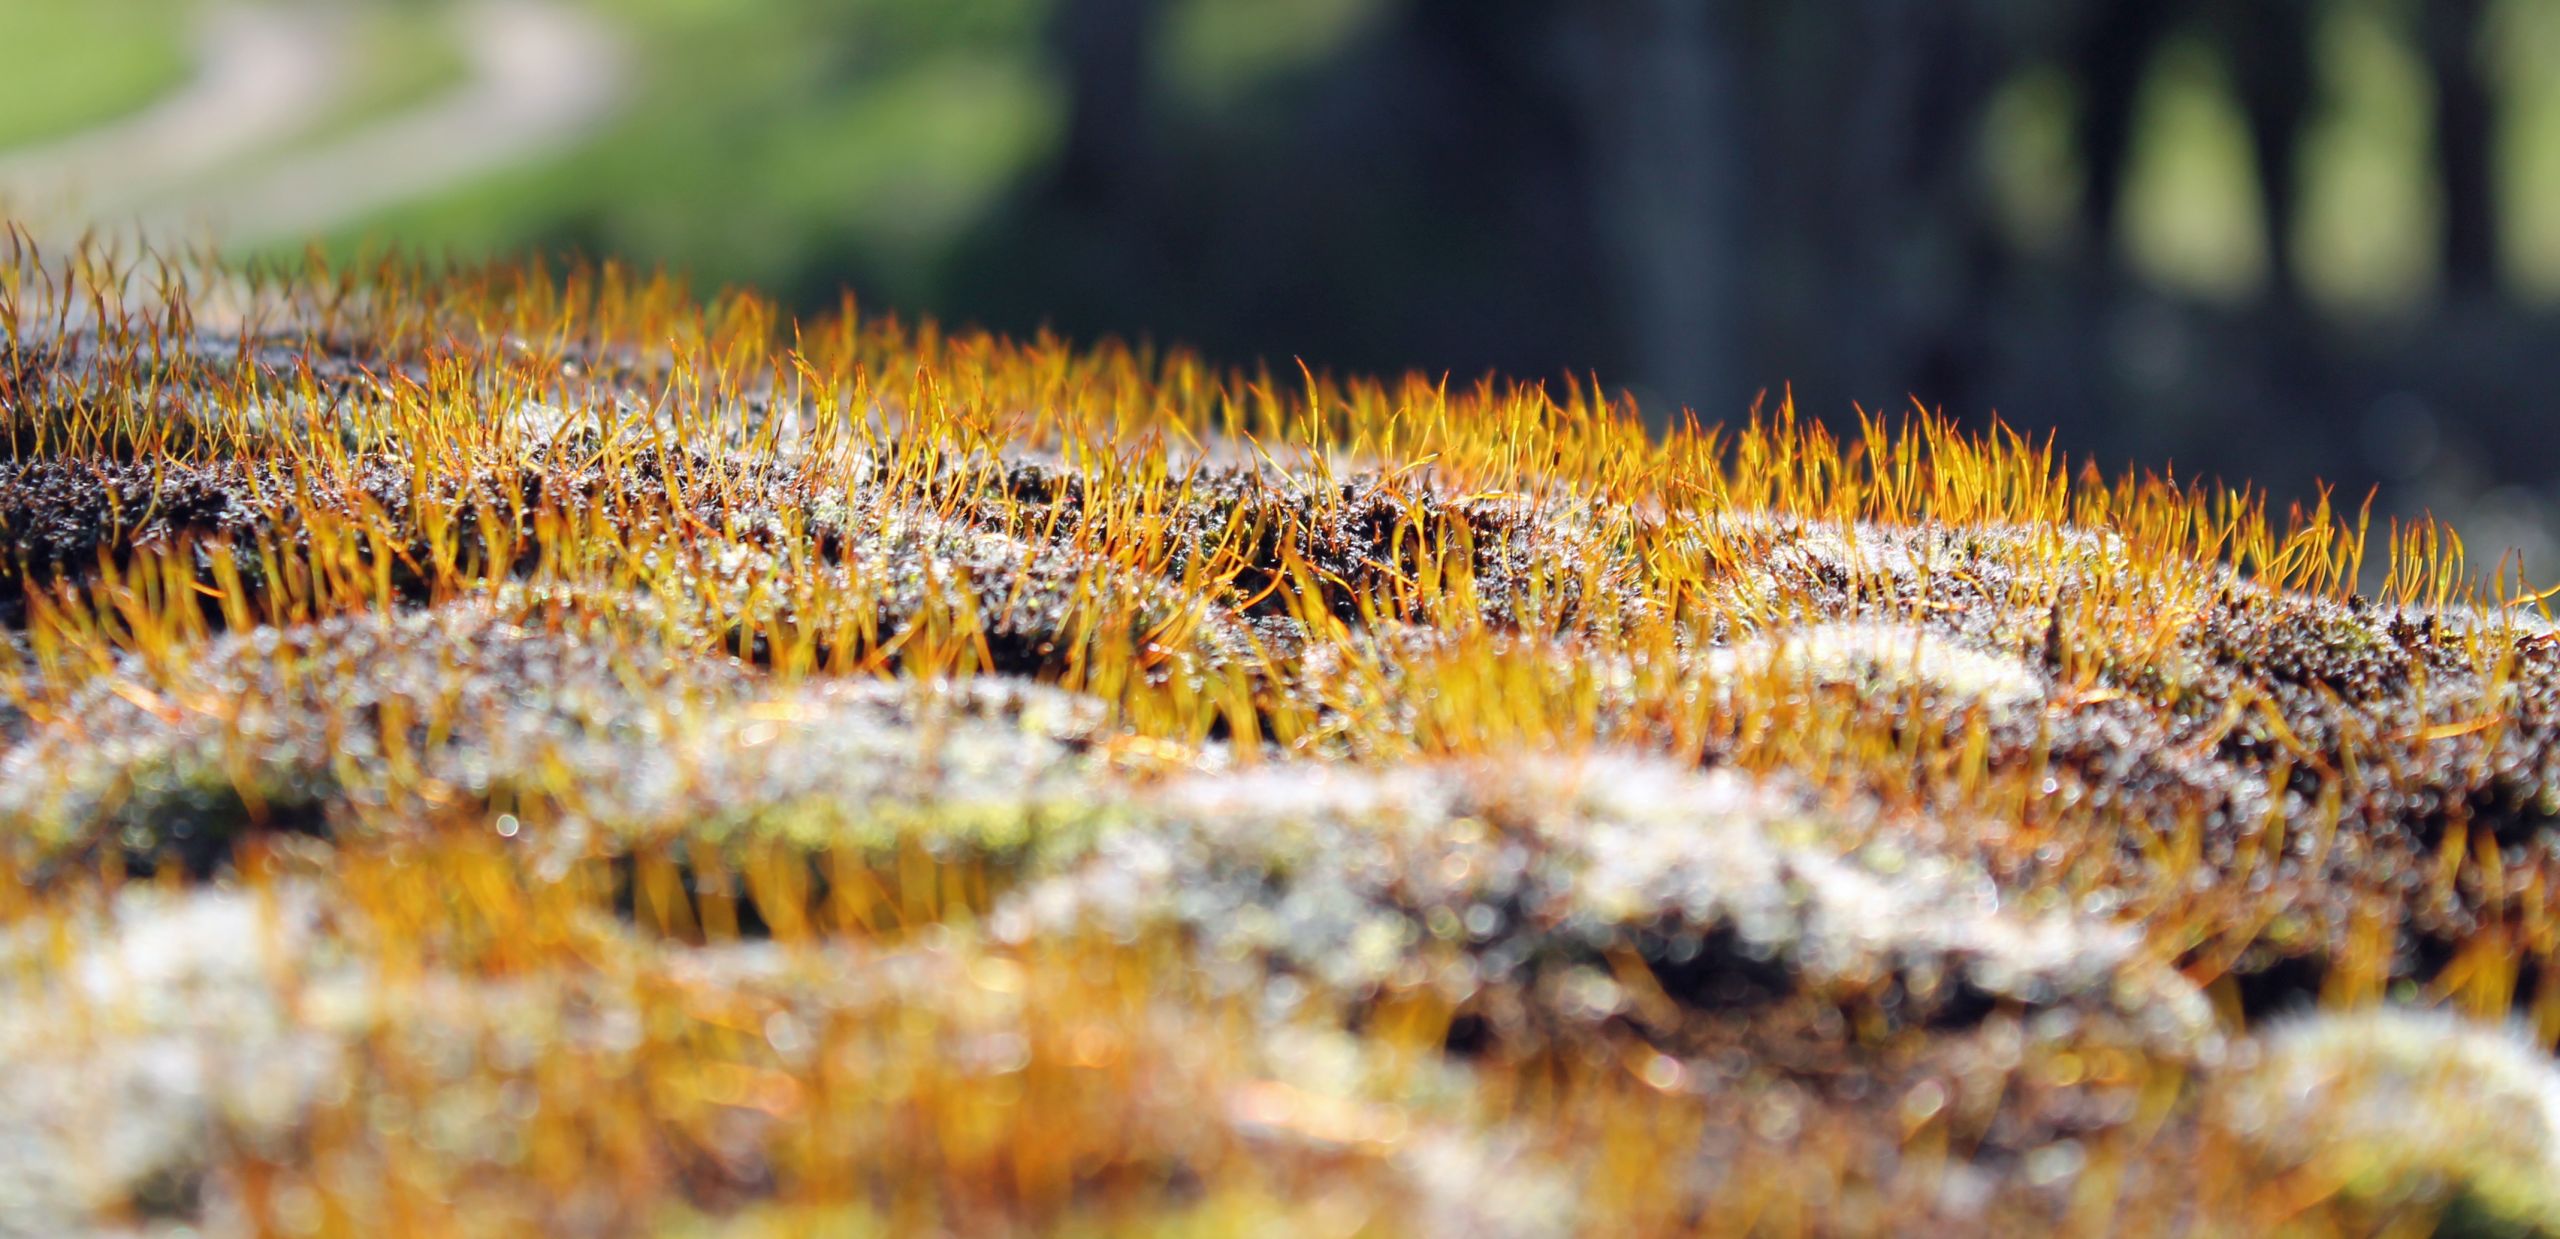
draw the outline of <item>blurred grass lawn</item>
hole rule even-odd
[[[638,76],[624,114],[593,141],[559,159],[516,169],[362,222],[332,239],[328,248],[345,256],[369,238],[396,238],[405,247],[464,256],[512,252],[536,245],[672,261],[708,284],[745,283],[788,290],[814,257],[869,266],[864,282],[894,293],[919,294],[935,256],[1050,145],[1061,104],[1038,52],[1040,5],[969,0],[944,5],[784,3],[760,8],[756,21],[740,21],[728,6],[683,0],[613,0],[596,6],[620,23],[633,43]]]
[[[350,257],[370,239],[395,238],[405,247],[464,256],[559,248],[673,263],[703,286],[752,285],[804,303],[828,299],[811,272],[851,273],[865,292],[905,306],[934,303],[942,261],[970,228],[1055,150],[1065,99],[1043,45],[1049,6],[1039,0],[872,0],[770,3],[745,22],[731,6],[700,0],[598,0],[632,38],[639,68],[635,100],[614,126],[579,152],[387,212],[332,237],[328,250]],[[1234,107],[1251,86],[1331,53],[1382,5],[1376,0],[1187,0],[1175,5],[1166,38],[1166,79],[1185,108]]]
[[[129,114],[182,84],[191,70],[192,8],[181,0],[8,0],[0,5],[0,149],[52,139]]]

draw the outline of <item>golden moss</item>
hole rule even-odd
[[[2071,1228],[2343,1231],[2488,1199],[2413,1188],[2380,1198],[2338,1160],[2389,1142],[2227,1154],[2284,1107],[2255,1091],[2299,1041],[2257,1037],[2262,1018],[2310,1008],[2447,1005],[2560,1040],[2552,823],[2560,820],[2560,632],[2520,580],[2475,580],[2453,535],[2138,475],[2103,478],[2012,432],[1870,418],[1840,437],[1783,406],[1750,422],[1647,437],[1627,407],[1592,389],[1223,371],[1186,354],[1005,339],[866,315],[789,326],[752,296],[711,302],[621,269],[236,273],[97,247],[0,260],[0,1012],[0,1195],[0,1231],[172,1219],[217,1232],[1142,1233],[1602,1234]]]

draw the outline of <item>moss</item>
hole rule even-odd
[[[611,271],[175,280],[176,305],[97,263],[1,273],[18,299],[1,386],[0,1016],[14,1070],[0,1081],[0,1184],[66,1227],[149,1208],[209,1231],[301,1226],[248,1214],[253,1196],[393,1234],[397,1199],[446,1201],[458,1229],[594,1232],[848,1219],[989,1235],[1316,1220],[1388,1233],[1629,1233],[2069,1230],[2106,1198],[2126,1231],[2526,1218],[2521,1149],[2449,1138],[2420,1166],[2426,1115],[2379,1102],[2325,1125],[2279,1080],[2321,1037],[2253,1028],[2304,1007],[2423,996],[2481,1011],[2547,1009],[2560,811],[2560,638],[2467,584],[2448,540],[2400,533],[2380,597],[2353,598],[2358,535],[2326,513],[2279,528],[2246,496],[2076,474],[2014,436],[1969,437],[1929,418],[1846,443],[1780,414],[1659,440],[1583,392],[1312,379],[1302,393],[1173,354],[1014,341],[874,318],[781,328],[752,297],[696,308],[670,286]],[[216,928],[169,958],[226,961],[260,900],[310,910],[207,1008],[254,1016],[254,1037],[164,1009],[96,1013],[79,987],[153,922]],[[2477,1058],[2467,1035],[2339,1023],[2361,1078],[2434,1105],[2420,1060]],[[124,1117],[159,1135],[87,1195],[11,1172],[11,1150],[71,1158],[65,1123],[113,1137]],[[282,1113],[242,1119],[214,1051],[226,1038],[328,1077],[256,1091]],[[47,1081],[90,1069],[132,1096],[98,1117]],[[196,984],[146,969],[130,998]],[[2508,1049],[2492,1092],[2539,1061]]]

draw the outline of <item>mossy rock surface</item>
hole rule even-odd
[[[1923,420],[1839,439],[1788,414],[1659,440],[1590,393],[1227,374],[1186,356],[1012,341],[877,320],[784,327],[751,298],[695,306],[627,273],[147,278],[96,258],[72,273],[17,256],[0,358],[0,1052],[0,1234],[182,1225],[204,1232],[1584,1234],[2066,1230],[2355,1233],[2390,1224],[2548,1233],[2560,780],[2560,632],[2521,589],[2487,590],[2424,528],[2383,543],[2327,509],[2276,522],[2248,497],[2073,472],[2028,442]]]

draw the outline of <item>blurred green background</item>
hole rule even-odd
[[[1730,418],[1784,383],[1817,415],[1921,401],[1978,424],[1995,411],[2085,457],[2252,479],[2293,500],[2323,477],[2392,511],[2453,514],[2488,552],[2517,547],[2546,575],[2560,555],[2560,0],[726,0],[529,0],[211,7],[186,0],[0,0],[0,192],[61,227],[133,216],[215,229],[240,253],[295,253],[309,236],[342,257],[390,243],[435,256],[586,254],[680,269],[701,292],[748,284],[814,312],[850,289],[866,304],[1004,328],[1151,336],[1235,361],[1550,378],[1593,371],[1659,409]],[[191,140],[221,120],[212,63],[262,48],[270,86],[302,55],[335,70],[218,142]],[[447,125],[401,128],[444,107]]]

